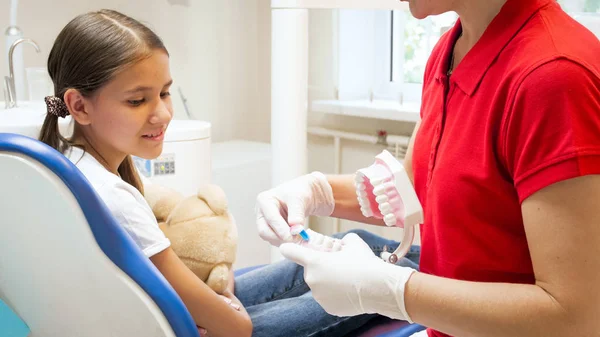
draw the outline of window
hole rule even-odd
[[[390,69],[386,73],[389,77],[392,86],[403,89],[405,98],[411,101],[420,99],[421,90],[426,62],[434,46],[435,46],[442,34],[453,26],[457,18],[456,13],[447,13],[422,20],[417,20],[408,13],[404,11],[394,11],[390,14],[391,18],[391,51]]]
[[[426,60],[443,32],[455,23],[457,16],[453,12],[421,20],[414,19],[407,11],[386,11],[340,10],[338,21],[338,57],[339,63],[338,78],[339,100],[379,99],[412,102],[420,101],[422,81]]]
[[[414,19],[408,11],[362,10],[350,10],[342,9],[337,12],[335,22],[337,33],[336,64],[338,68],[336,74],[336,84],[339,100],[373,100],[382,99],[400,102],[419,102],[421,98],[421,90],[425,64],[433,48],[442,34],[454,24],[457,18],[456,13],[447,13],[422,20]],[[576,19],[600,36],[600,0],[558,0],[559,4]]]
[[[571,14],[574,18],[593,32],[600,40],[600,0],[558,0],[558,2],[564,10]]]
[[[576,13],[600,13],[600,0],[558,0],[558,2],[565,11],[569,13],[573,13],[574,16],[576,16]]]
[[[422,20],[417,20],[408,13],[401,11],[393,11],[392,16],[392,60],[391,79],[393,82],[422,83],[426,61],[435,45],[442,34],[453,26],[457,18],[456,14],[452,13],[448,13]]]

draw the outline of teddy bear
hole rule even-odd
[[[174,190],[158,184],[151,183],[144,186],[144,196],[151,208],[156,218],[160,228],[171,242],[171,247],[178,256],[191,271],[217,293],[222,294],[226,289],[231,277],[232,264],[235,260],[238,236],[234,218],[228,211],[227,199],[223,190],[218,185],[210,184],[200,187],[196,195],[186,197]]]

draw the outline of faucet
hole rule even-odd
[[[27,43],[33,45],[38,53],[40,53],[40,49],[37,43],[30,39],[17,39],[11,46],[9,50],[8,58],[9,62],[9,76],[5,76],[5,92],[4,90],[5,97],[5,101],[6,109],[9,109],[17,107],[17,97],[16,93],[14,72],[13,57],[14,50],[19,44],[23,43]]]

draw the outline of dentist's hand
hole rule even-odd
[[[258,232],[261,238],[275,246],[278,246],[285,242],[289,242],[293,240],[290,227],[296,225],[303,226],[307,216],[313,215],[322,216],[328,216],[332,214],[335,204],[332,189],[324,174],[317,171],[286,182],[272,189],[258,195],[256,209]]]
[[[352,316],[367,313],[377,313],[395,319],[411,321],[405,307],[404,298],[405,285],[415,270],[390,264],[375,256],[367,244],[357,234],[351,233],[343,237],[341,250],[334,252],[327,252],[317,251],[291,243],[282,244],[279,249],[284,257],[304,266],[304,277],[306,282],[312,290],[315,300],[330,314],[338,316]]]

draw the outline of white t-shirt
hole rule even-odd
[[[160,229],[151,209],[142,195],[137,189],[106,169],[90,154],[77,147],[72,147],[66,151],[65,155],[84,175],[108,208],[119,224],[123,226],[126,231],[148,258],[170,247],[170,242]]]

